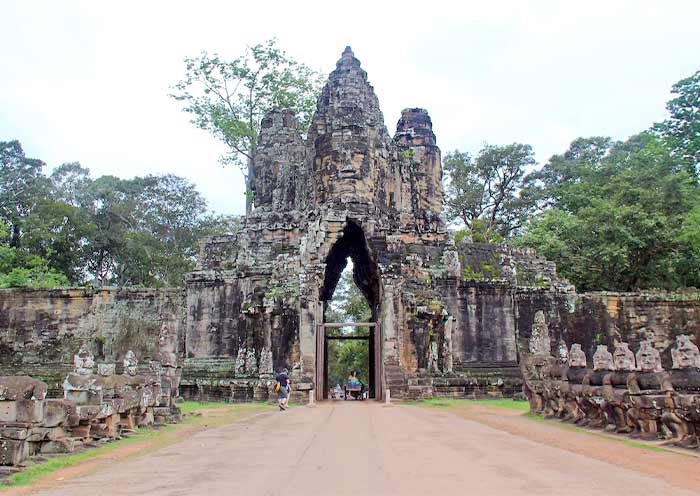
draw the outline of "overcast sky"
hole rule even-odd
[[[550,1],[474,2],[301,1],[211,2],[144,1],[130,2],[0,0],[0,141],[19,139],[28,156],[44,160],[50,168],[77,160],[96,176],[110,174],[122,177],[170,172],[191,179],[218,213],[244,213],[244,183],[236,168],[222,168],[217,161],[223,147],[205,132],[193,128],[177,102],[168,97],[169,87],[184,75],[183,58],[207,50],[232,59],[248,45],[275,36],[290,55],[326,73],[332,70],[344,47],[351,44],[377,92],[391,133],[403,107],[423,107],[429,110],[442,153],[457,148],[475,153],[484,144],[531,143],[540,162],[563,150],[578,136],[607,135],[621,140],[664,118],[671,85],[700,69],[700,1]]]

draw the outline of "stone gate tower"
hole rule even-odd
[[[370,347],[375,375],[372,386],[377,398],[389,387],[393,396],[428,394],[433,387],[465,389],[465,372],[471,366],[517,367],[514,291],[519,277],[544,278],[553,285],[558,282],[553,265],[534,257],[532,253],[470,243],[457,247],[448,235],[442,217],[442,177],[440,152],[428,112],[419,108],[404,109],[393,137],[387,131],[377,98],[359,61],[348,46],[324,86],[306,140],[302,135],[293,113],[276,109],[264,118],[253,170],[254,210],[236,235],[210,238],[202,244],[200,264],[187,280],[187,322],[184,339],[185,377],[212,377],[212,369],[222,370],[222,377],[237,369],[233,358],[253,350],[257,357],[271,350],[274,366],[293,366],[299,381],[323,394],[322,326],[325,306],[331,298],[348,258],[353,261],[354,279],[369,303],[375,328]]]

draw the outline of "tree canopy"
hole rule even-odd
[[[194,268],[199,240],[207,235],[236,232],[238,218],[211,214],[206,211],[206,201],[189,181],[171,174],[120,179],[114,176],[91,178],[89,170],[78,163],[67,163],[58,167],[48,176],[43,174],[44,162],[26,157],[18,141],[0,142],[0,218],[4,235],[1,240],[0,286],[44,286],[93,284],[98,285],[175,286],[183,284],[183,276]]]
[[[227,146],[229,150],[221,159],[223,164],[236,164],[243,173],[246,183],[246,211],[251,211],[253,166],[262,117],[272,109],[289,109],[295,112],[304,130],[308,128],[321,86],[321,74],[290,57],[277,46],[275,38],[262,43],[247,47],[244,54],[231,60],[225,60],[218,55],[202,52],[199,57],[185,58],[185,78],[174,85],[172,97],[183,103],[183,109],[192,116],[191,122],[196,126],[209,132]]]
[[[456,237],[468,234],[476,241],[505,241],[516,246],[533,247],[543,256],[557,264],[559,274],[567,278],[581,290],[633,290],[655,288],[672,289],[700,285],[700,192],[697,169],[700,145],[700,71],[680,81],[672,87],[673,98],[667,104],[669,118],[619,143],[603,135],[575,139],[564,153],[552,156],[543,166],[536,168],[528,145],[484,148],[474,161],[465,151],[447,154],[444,160],[447,181],[446,213],[450,221],[458,220],[467,228]]]

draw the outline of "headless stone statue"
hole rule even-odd
[[[439,373],[438,358],[438,347],[437,342],[431,340],[430,344],[428,360],[428,372],[435,373]]]
[[[688,335],[678,335],[672,347],[671,352],[673,366],[670,374],[673,391],[667,401],[667,408],[662,417],[663,424],[674,434],[674,443],[680,446],[690,448],[697,448],[700,444],[700,352]]]
[[[553,366],[554,359],[551,355],[551,346],[548,329],[543,311],[537,311],[534,317],[531,335],[528,345],[529,354],[521,358],[521,369],[525,379],[524,392],[530,404],[530,411],[547,415],[552,415],[553,413],[547,400],[545,388],[546,378],[549,374],[548,370]]]
[[[161,381],[161,386],[165,394],[170,398],[175,398],[179,396],[179,387],[181,372],[178,359],[177,350],[177,333],[170,329],[165,321],[161,326],[159,333],[159,346],[158,361],[160,365]]]
[[[540,355],[550,355],[551,351],[551,345],[548,327],[546,323],[545,316],[543,311],[537,311],[534,317],[534,320],[532,328],[531,337],[529,341],[529,350],[531,354]]]
[[[453,361],[453,351],[452,338],[455,325],[455,319],[449,315],[445,323],[445,327],[443,345],[443,372],[447,374],[451,374],[454,368]]]
[[[259,372],[260,376],[270,376],[274,374],[273,359],[272,350],[268,348],[263,348],[261,352],[260,357]]]

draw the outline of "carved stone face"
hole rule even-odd
[[[126,354],[123,362],[124,372],[128,375],[135,376],[137,372],[138,361],[133,351],[129,350]]]
[[[659,351],[655,349],[651,342],[645,341],[640,344],[640,349],[636,355],[637,362],[642,372],[657,372],[662,371],[661,362]]]
[[[585,353],[582,349],[580,344],[574,343],[571,347],[569,354],[569,367],[586,367],[586,357]]]
[[[700,368],[700,352],[697,346],[691,341],[689,336],[685,335],[678,335],[671,351],[673,364],[673,369]]]
[[[87,375],[92,373],[92,369],[94,366],[94,357],[83,344],[78,352],[74,357],[74,369],[76,374],[83,375]]]
[[[598,345],[593,357],[594,371],[609,370],[614,370],[613,360],[613,356],[608,350],[606,345]]]
[[[616,370],[623,371],[630,371],[635,370],[636,366],[634,353],[629,348],[629,343],[621,342],[616,347],[613,353],[613,363]]]
[[[569,360],[569,353],[566,344],[563,340],[560,340],[558,344],[557,351],[557,358],[560,364],[567,364]]]

